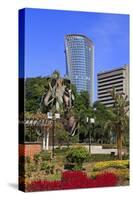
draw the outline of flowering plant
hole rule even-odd
[[[69,189],[88,188],[98,187],[109,186],[115,186],[117,183],[118,179],[116,175],[112,173],[105,173],[98,175],[97,175],[95,179],[88,177],[86,173],[81,171],[66,171],[62,173],[62,177],[61,180],[57,181],[45,181],[47,180],[41,181],[34,181],[30,183],[27,187],[27,191],[31,192],[32,191],[36,191],[53,190]]]
[[[109,161],[99,162],[95,164],[93,170],[96,171],[102,170],[110,167],[119,168],[123,168],[124,169],[129,167],[129,160],[116,160],[114,161]]]

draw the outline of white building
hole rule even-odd
[[[116,92],[123,93],[126,97],[126,94],[129,98],[129,66],[127,65],[123,65],[125,66],[108,71],[102,72],[97,74],[97,84],[98,82],[97,91],[98,101],[99,101],[105,105],[106,107],[110,107],[113,106],[114,100],[113,100],[111,95],[110,92],[114,87],[116,91]]]

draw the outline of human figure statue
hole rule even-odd
[[[54,77],[49,84],[49,90],[43,95],[41,104],[45,106],[47,106],[52,105],[50,106],[55,107],[55,110],[59,112],[62,106],[64,106],[68,109],[70,109],[72,105],[72,101],[74,100],[74,96],[75,95],[71,94],[71,90],[67,88],[64,84],[64,82],[62,78],[58,77],[55,79]]]
[[[62,108],[66,110],[65,111],[69,112],[73,106],[74,96],[69,88],[64,84],[64,81],[59,75],[57,76],[54,75],[56,74],[52,75],[52,78],[48,85],[49,85],[49,89],[48,90],[42,97],[41,106],[48,107],[53,110],[59,112],[61,112]],[[77,124],[76,119],[75,121],[74,116],[70,116],[70,117],[67,121],[65,126],[64,124],[64,128],[72,135],[75,133],[75,129]]]

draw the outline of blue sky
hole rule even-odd
[[[64,35],[74,33],[83,34],[90,38],[93,42],[95,47],[94,74],[95,75],[94,80],[95,89],[94,96],[94,100],[96,100],[96,93],[97,87],[96,80],[96,76],[98,72],[107,70],[119,67],[124,64],[129,64],[129,15],[117,14],[96,13],[88,12],[66,11],[51,10],[37,9],[26,9],[25,17],[25,73],[26,77],[30,77],[43,76],[50,75],[55,69],[60,71],[62,76],[66,73],[66,69],[64,49]]]

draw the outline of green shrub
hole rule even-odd
[[[43,162],[42,164],[41,162],[40,170],[44,170],[46,174],[53,174],[54,172],[55,165],[53,163]]]
[[[48,163],[44,162],[42,164],[41,162],[40,170],[45,170],[47,166],[47,164]]]
[[[68,147],[64,147],[60,148],[58,146],[55,150],[55,153],[61,155],[67,154],[65,153],[68,152],[69,148]]]
[[[109,161],[99,162],[94,165],[93,171],[99,171],[104,169],[111,168],[111,167],[114,168],[119,168],[124,169],[129,168],[129,160],[117,160],[113,161]]]
[[[66,162],[69,163],[73,163],[76,165],[72,167],[74,168],[72,169],[76,169],[75,168],[80,170],[82,168],[82,164],[86,161],[87,161],[87,159],[89,155],[89,154],[86,148],[84,147],[73,147],[75,148],[70,148],[70,149],[67,153],[65,159],[66,157]]]
[[[72,167],[72,170],[78,171],[76,170],[82,170],[82,164],[76,164]]]
[[[37,167],[34,163],[30,163],[30,168],[32,172],[33,172],[37,171]]]
[[[41,158],[40,156],[40,152],[39,154],[35,154],[33,158],[33,160],[34,160],[36,164],[38,164]]]
[[[40,154],[39,154],[42,161],[47,161],[51,160],[51,153],[47,151],[41,151]]]
[[[36,171],[35,165],[30,163],[26,163],[28,164],[25,164],[25,177],[31,177],[33,171]]]

